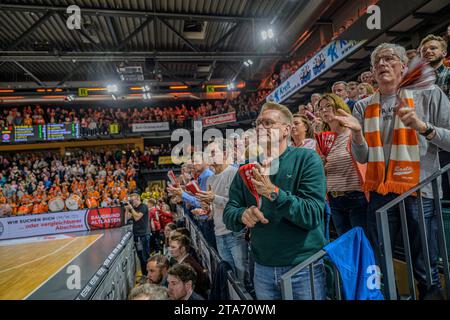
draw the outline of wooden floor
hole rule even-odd
[[[88,235],[52,240],[41,242],[35,242],[0,246],[0,300],[7,299],[12,299],[16,300],[25,298],[37,288],[50,278],[76,257],[84,250],[102,236],[100,235]]]

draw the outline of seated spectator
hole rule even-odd
[[[150,257],[147,262],[147,281],[150,283],[162,286],[167,288],[167,279],[168,271],[170,266],[169,261],[165,256],[160,254],[157,254]]]
[[[179,235],[171,237],[170,242],[170,252],[172,257],[176,260],[178,264],[185,263],[191,266],[195,270],[197,275],[196,282],[197,288],[197,292],[204,297],[207,297],[207,291],[209,288],[209,281],[206,274],[204,270],[197,260],[196,260],[189,254],[190,244],[190,239],[183,235]]]
[[[194,291],[196,287],[196,282],[198,277],[196,272],[190,265],[184,264],[177,264],[169,269],[168,274],[168,293],[171,300],[205,300],[203,297]]]
[[[168,256],[170,252],[169,251],[170,246],[169,243],[170,239],[170,235],[172,231],[176,230],[176,224],[172,223],[170,223],[166,225],[164,229],[164,239],[163,254],[166,256]]]
[[[169,300],[169,292],[167,288],[152,284],[145,284],[141,285],[132,289],[129,295],[128,300]]]

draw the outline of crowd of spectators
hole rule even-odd
[[[37,214],[53,211],[61,211],[88,208],[119,206],[121,201],[128,197],[129,193],[136,191],[139,166],[139,160],[134,152],[122,150],[92,151],[81,150],[67,153],[64,157],[52,152],[44,153],[9,153],[0,155],[0,197],[1,215],[14,215]]]
[[[274,248],[283,227],[286,234],[291,226],[284,226],[276,216],[282,216],[289,223],[304,226],[305,234],[317,232],[318,225],[322,228],[320,240],[313,243],[302,242],[304,246],[298,251],[313,250],[314,245],[320,249],[324,244],[323,239],[329,239],[327,222],[331,218],[337,237],[359,226],[368,237],[379,264],[381,259],[375,214],[376,210],[415,185],[439,169],[438,161],[440,157],[441,167],[449,163],[442,163],[446,150],[450,149],[448,142],[450,124],[447,112],[450,108],[449,91],[450,73],[444,63],[447,44],[442,37],[430,35],[423,39],[417,52],[436,71],[436,83],[425,90],[417,90],[408,103],[414,103],[416,109],[404,108],[394,114],[395,96],[404,71],[410,62],[403,47],[393,44],[382,44],[373,51],[371,63],[374,71],[360,74],[359,80],[348,83],[341,81],[333,83],[331,93],[314,93],[309,104],[300,106],[296,114],[292,115],[284,106],[272,103],[265,104],[255,123],[256,130],[276,128],[284,129],[287,121],[292,123],[292,131],[280,137],[280,149],[285,138],[289,149],[279,159],[279,172],[301,175],[306,168],[315,168],[317,163],[298,167],[301,157],[310,153],[295,152],[298,158],[288,160],[297,148],[313,149],[317,155],[322,169],[316,168],[317,178],[308,177],[312,189],[320,189],[323,182],[323,199],[315,199],[324,202],[325,208],[316,212],[310,206],[302,217],[302,203],[313,197],[306,194],[310,187],[303,184],[298,196],[298,189],[281,191],[281,184],[287,189],[286,176],[271,175],[269,179],[264,179],[259,169],[253,169],[252,188],[249,181],[244,181],[244,174],[237,174],[236,163],[223,161],[221,166],[215,161],[223,155],[221,149],[209,149],[211,162],[203,160],[196,164],[183,166],[176,185],[168,186],[168,192],[172,201],[181,205],[186,215],[194,217],[210,246],[217,248],[219,255],[233,266],[233,270],[238,274],[240,259],[245,259],[246,269],[242,276],[243,284],[248,278],[244,275],[253,274],[255,292],[258,299],[277,299],[280,295],[279,288],[274,290],[275,284],[267,284],[263,281],[274,281],[264,273],[287,272],[284,251],[285,247]],[[420,167],[407,173],[415,182],[402,185],[388,181],[403,179],[395,177],[406,175],[390,174],[378,178],[375,160],[384,165],[385,161],[375,159],[373,144],[389,145],[389,149],[383,148],[384,157],[390,157],[391,148],[399,148],[391,141],[394,129],[393,122],[396,116],[407,130],[414,130],[412,137],[423,136],[418,143],[417,138],[404,143],[417,146],[417,158],[420,154]],[[427,279],[418,272],[424,266],[417,234],[413,239],[414,263],[420,299],[443,299],[442,290],[437,274],[438,251],[436,238],[431,234],[427,234],[432,278],[432,285],[426,285]],[[368,122],[366,117],[377,117],[386,122],[382,125],[392,131],[374,142],[369,139],[372,135],[364,134]],[[242,229],[250,230],[249,240],[256,263],[251,262],[251,255],[232,255],[231,251],[245,235]],[[417,226],[418,200],[412,196],[407,199],[408,228],[411,235]],[[428,229],[436,218],[431,187],[427,185],[422,192],[430,219],[427,223]],[[250,157],[251,142],[242,137],[246,155]],[[388,221],[391,234],[400,227],[395,221]],[[324,225],[311,223],[314,214],[319,214]],[[189,185],[193,178],[201,190],[194,192]],[[383,109],[376,113],[364,114],[368,107]],[[256,204],[258,197],[265,198],[260,209]],[[302,299],[304,290],[300,290],[293,296]],[[442,184],[444,198],[448,198],[450,194]],[[418,95],[422,101],[427,101],[427,105],[420,105]],[[296,232],[297,237],[302,238],[300,228]],[[439,147],[430,150],[431,143]],[[391,210],[397,214],[399,209],[395,207]],[[396,169],[390,166],[386,170]],[[393,80],[397,86],[392,87]],[[436,110],[447,110],[440,113]],[[215,145],[214,141],[207,146]],[[290,261],[295,257],[289,256]]]
[[[38,105],[32,106],[6,107],[0,111],[0,127],[48,124],[78,124],[80,128],[80,133],[85,136],[106,135],[117,133],[127,133],[132,132],[132,124],[155,122],[169,122],[170,128],[192,128],[192,120],[200,120],[205,117],[228,113],[235,112],[238,120],[244,120],[254,118],[258,111],[260,102],[264,99],[268,92],[263,90],[251,93],[245,93],[232,100],[221,100],[203,101],[199,103],[183,104],[164,107],[159,106],[153,107],[106,107],[102,106],[90,107],[50,106],[46,107]]]

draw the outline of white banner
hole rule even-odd
[[[16,216],[0,218],[0,240],[18,238],[74,232],[119,227],[122,225],[122,216],[120,206],[113,208],[99,208],[62,212],[31,215]]]
[[[168,122],[155,122],[151,123],[136,123],[132,124],[132,131],[133,133],[142,132],[164,131],[170,131],[169,124]]]
[[[338,40],[330,43],[313,57],[309,60],[291,76],[278,87],[266,98],[267,102],[281,103],[293,94],[323,73],[329,69],[362,45],[366,41],[352,41]]]

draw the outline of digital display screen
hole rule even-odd
[[[46,131],[46,136],[44,139],[48,141],[62,140],[71,139],[76,139],[80,138],[79,129],[79,124],[47,124]]]
[[[34,142],[57,141],[76,139],[80,139],[80,129],[79,124],[73,124],[56,124],[36,125],[32,126],[28,125],[6,127],[2,127],[0,133],[2,143],[21,143]]]
[[[0,133],[1,139],[3,144],[4,143],[11,143],[12,139],[12,134],[13,128],[11,127],[2,127]]]

